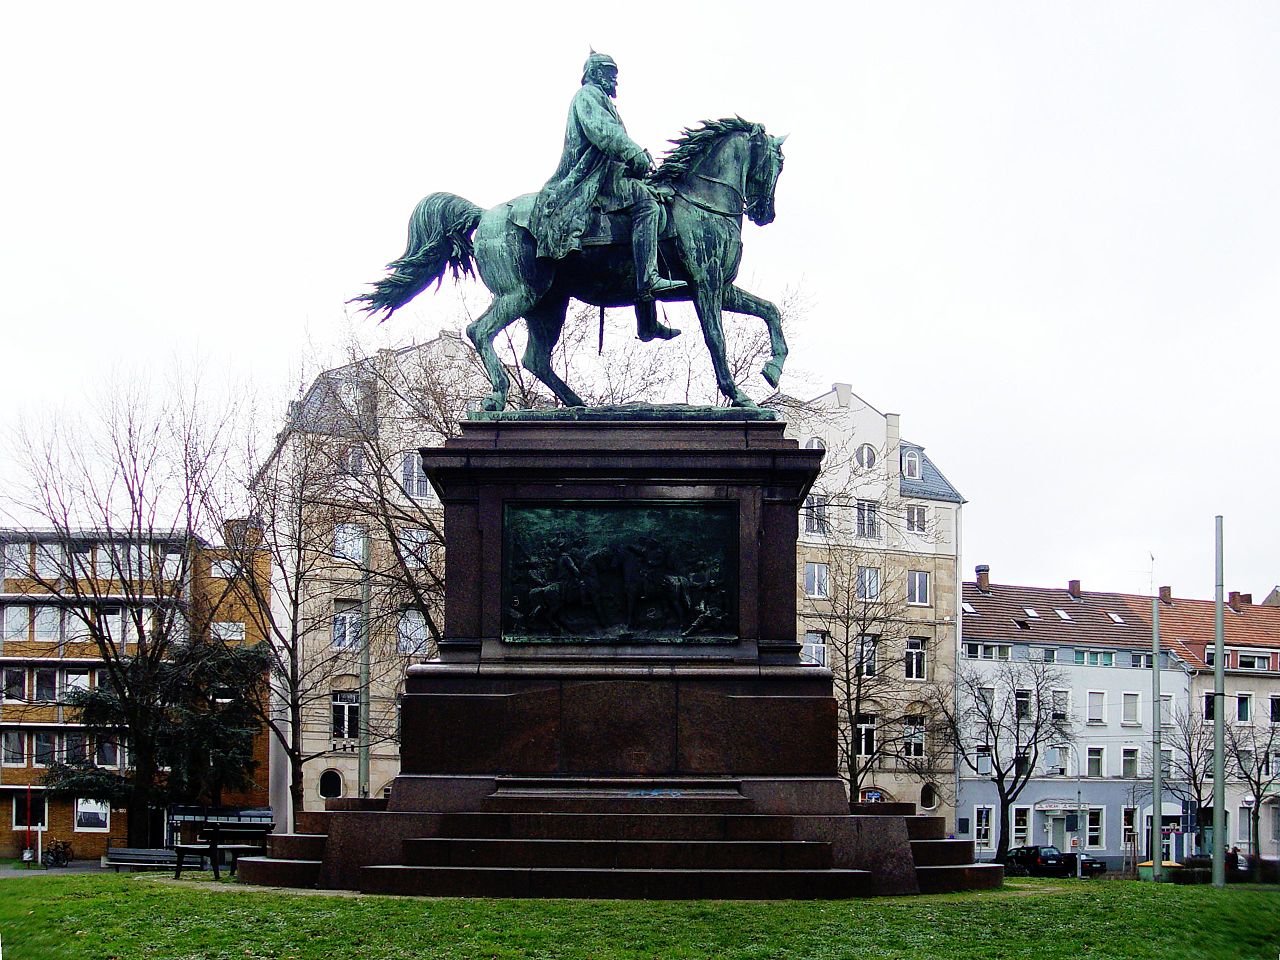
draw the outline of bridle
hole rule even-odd
[[[690,195],[673,184],[672,191],[689,204],[712,214],[739,221],[750,208],[753,201],[758,203],[769,199],[773,191],[743,192],[736,184],[692,170],[688,176],[727,188],[733,196],[735,209],[725,210],[705,201]],[[763,147],[767,150],[770,146],[767,135],[762,132],[750,135],[753,160],[750,164],[746,179],[749,187],[754,179],[752,174],[759,161],[754,159],[756,151]]]

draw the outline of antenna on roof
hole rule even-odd
[[[1154,553],[1149,550],[1150,566],[1149,595],[1154,596],[1156,588],[1155,586],[1156,580],[1156,559]]]

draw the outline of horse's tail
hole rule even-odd
[[[382,320],[389,318],[394,311],[402,307],[433,283],[440,284],[446,270],[451,270],[455,279],[464,273],[471,273],[474,261],[472,237],[483,211],[471,202],[450,193],[433,193],[419,202],[410,218],[407,245],[401,257],[388,264],[389,274],[373,284],[373,290],[354,298],[350,302],[363,304],[362,309],[372,315],[385,310]]]

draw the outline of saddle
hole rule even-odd
[[[580,242],[583,247],[599,247],[615,245],[631,246],[631,217],[624,211],[607,211],[594,207]],[[527,231],[537,194],[525,194],[507,204],[508,221]],[[657,197],[662,213],[658,230],[658,238],[660,242],[675,236],[669,213],[668,196],[659,193]]]

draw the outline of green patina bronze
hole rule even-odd
[[[774,191],[783,165],[782,138],[770,137],[761,125],[736,118],[709,121],[683,132],[657,169],[647,151],[631,140],[612,101],[616,94],[617,67],[609,56],[593,53],[586,63],[580,88],[571,102],[560,164],[542,189],[486,211],[455,194],[435,193],[421,200],[411,216],[407,248],[370,292],[354,298],[367,312],[389,316],[451,270],[455,278],[475,268],[495,299],[466,331],[484,363],[493,391],[482,401],[485,411],[505,409],[510,380],[492,345],[498,333],[523,316],[528,327],[528,345],[521,363],[567,407],[583,407],[582,399],[551,369],[552,351],[560,338],[570,298],[604,307],[635,306],[640,340],[669,339],[680,332],[658,323],[655,300],[693,302],[721,393],[736,407],[756,406],[734,381],[726,356],[722,310],[757,316],[768,325],[772,355],[760,372],[776,388],[788,353],[777,306],[734,285],[741,258],[742,216],[764,226],[774,219]]]
[[[776,411],[767,408],[719,407],[678,404],[637,404],[497,411],[469,411],[467,416],[470,421],[507,422],[548,421],[563,422],[634,421],[743,422],[775,421],[779,418]]]
[[[507,504],[503,519],[503,639],[509,642],[606,643],[731,643],[737,639],[737,511],[731,502],[580,502],[560,504]]]

